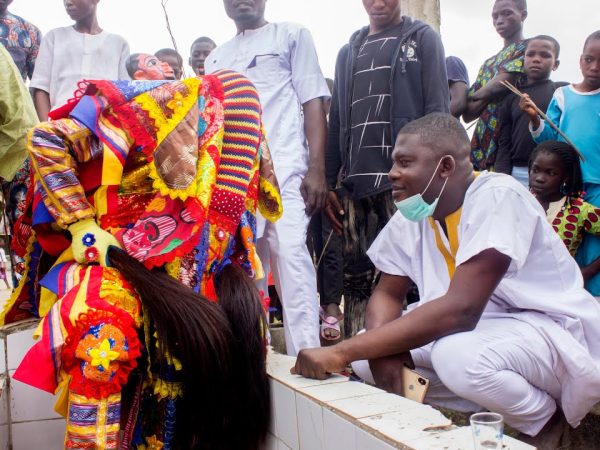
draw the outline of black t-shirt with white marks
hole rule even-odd
[[[391,88],[390,84],[394,53],[401,38],[402,23],[380,33],[367,36],[360,48],[354,64],[351,112],[351,133],[349,159],[343,183],[355,200],[391,189],[387,176],[392,164],[391,154],[394,146],[394,138],[391,131]]]

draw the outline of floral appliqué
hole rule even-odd
[[[126,382],[129,374],[137,364],[136,359],[141,354],[139,341],[133,321],[129,315],[122,311],[116,309],[110,312],[90,310],[88,313],[80,315],[74,331],[67,340],[63,355],[64,366],[72,378],[70,389],[77,394],[95,398],[104,398],[111,394],[119,392]]]
[[[84,254],[87,262],[94,262],[98,261],[99,255],[99,253],[96,247],[89,247],[89,248],[85,250]]]
[[[87,247],[89,247],[93,246],[96,242],[96,239],[93,233],[87,233],[83,236],[82,241],[83,245]]]

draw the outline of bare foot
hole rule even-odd
[[[522,433],[519,437],[519,439],[535,447],[539,450],[555,450],[561,447],[561,443],[563,436],[568,428],[568,425],[561,410],[557,410],[555,413],[537,435],[532,437]]]
[[[338,304],[334,303],[330,303],[326,305],[325,312],[328,317],[329,316],[338,317],[342,315],[342,312]]]

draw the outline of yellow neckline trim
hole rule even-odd
[[[447,248],[443,240],[438,226],[432,216],[428,218],[430,225],[435,232],[436,246],[444,258],[450,279],[453,277],[456,267],[456,256],[459,244],[458,235],[458,228],[462,212],[462,206],[445,218],[446,227],[450,249]],[[476,179],[482,172],[474,171],[473,174]]]
[[[432,217],[428,218],[430,226],[431,226],[434,232],[436,241],[436,246],[444,258],[450,279],[453,277],[456,267],[456,256],[459,244],[458,235],[458,224],[459,226],[462,211],[462,207],[457,210],[446,217],[445,220],[446,227],[448,234],[449,250],[446,246],[443,240],[438,226]]]

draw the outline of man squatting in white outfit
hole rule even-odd
[[[529,436],[535,436],[548,424],[542,435],[554,434],[561,417],[556,406],[561,408],[569,424],[576,427],[600,397],[600,306],[584,288],[579,268],[547,221],[544,212],[534,197],[519,183],[509,176],[493,173],[475,173],[469,159],[469,139],[462,125],[448,114],[434,113],[409,124],[400,131],[392,156],[394,164],[389,174],[398,211],[382,231],[367,253],[382,274],[367,306],[367,331],[333,347],[302,350],[292,371],[308,377],[322,379],[356,361],[353,367],[360,376],[391,392],[401,393],[401,365],[416,366],[416,370],[432,382],[425,401],[433,404],[467,412],[485,408],[502,414],[509,425]],[[402,315],[402,304],[411,279],[417,284],[422,299],[406,314]]]
[[[291,23],[269,23],[264,19],[265,0],[224,0],[226,14],[235,21],[238,34],[231,40],[215,49],[205,61],[206,73],[225,68],[234,70],[247,76],[257,87],[263,110],[263,119],[283,202],[283,217],[275,224],[267,223],[259,216],[257,251],[267,274],[271,265],[277,290],[282,301],[287,353],[295,356],[301,348],[319,347],[318,301],[315,269],[306,245],[306,235],[310,216],[324,207],[327,191],[324,169],[324,153],[326,138],[326,119],[322,100],[331,97],[320,68],[312,37],[307,29]],[[266,276],[257,286],[265,292],[269,291]]]

